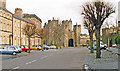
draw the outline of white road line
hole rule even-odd
[[[30,64],[38,60],[34,60],[32,61],[31,61],[25,64]]]
[[[36,60],[32,60],[34,61],[30,61],[33,62],[38,61]]]
[[[14,69],[18,69],[19,67],[20,66],[13,68]]]
[[[47,57],[49,56],[45,56],[41,58],[40,59],[48,58]]]

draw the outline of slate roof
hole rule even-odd
[[[33,24],[32,22],[26,19],[18,17],[17,15],[13,14],[13,17],[26,22]]]
[[[5,8],[1,7],[0,8],[1,9],[2,9],[6,11],[7,12],[11,13],[13,16],[13,17],[26,22],[33,24],[34,23],[24,18],[21,18],[11,12]]]
[[[23,18],[31,18],[36,17],[34,18],[38,19],[41,23],[42,21],[39,17],[34,14],[22,14],[24,15]]]

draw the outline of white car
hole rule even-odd
[[[6,46],[2,49],[0,49],[0,52],[3,54],[9,54],[16,55],[16,53],[20,52],[13,46]]]
[[[113,44],[112,47],[117,47],[117,45],[115,44]]]
[[[56,46],[50,46],[50,49],[56,49]]]
[[[103,42],[100,42],[100,46],[103,47],[104,47],[104,46]]]
[[[22,52],[22,48],[21,50],[20,46],[13,46],[15,47],[17,51],[19,51],[20,54]]]
[[[104,42],[100,42],[100,50],[104,49],[105,51],[106,49],[106,48],[104,44],[102,43]],[[93,45],[93,49],[96,50],[96,42],[94,42]],[[88,48],[89,49],[91,49],[90,45]]]

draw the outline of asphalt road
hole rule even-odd
[[[77,48],[69,48],[57,49],[53,49],[42,52],[43,51],[34,51],[29,54],[30,55],[15,58],[13,59],[2,60],[2,69],[12,69],[10,70],[15,69],[82,69],[85,59],[86,56],[88,52],[88,49],[84,47],[78,47],[80,48],[75,47]]]

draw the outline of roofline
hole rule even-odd
[[[23,18],[29,18],[34,17],[40,21],[42,24],[42,20],[35,14],[22,14],[24,15]]]
[[[19,17],[6,9],[7,8],[0,7],[0,9],[2,9],[6,11],[7,12],[11,13],[13,18],[15,18],[26,22],[31,24],[35,24],[33,23],[26,19],[26,20],[22,18]]]
[[[21,20],[28,23],[33,24],[33,23],[26,19],[26,20],[17,16],[18,15],[13,14],[13,17],[17,19]]]
[[[6,9],[7,8],[0,7],[0,9],[6,10],[4,11],[11,13],[12,14],[14,14]]]

